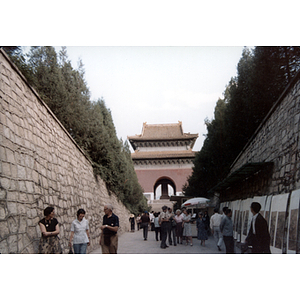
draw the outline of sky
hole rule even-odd
[[[182,122],[184,132],[198,133],[199,137],[196,142],[193,150],[200,151],[206,134],[205,118],[212,119],[214,115],[214,110],[217,100],[223,97],[223,93],[231,78],[237,75],[237,65],[242,54],[244,46],[215,46],[211,47],[205,46],[194,47],[190,46],[142,46],[138,47],[134,46],[100,46],[94,47],[90,46],[67,46],[67,52],[73,67],[77,69],[79,59],[83,61],[85,72],[85,78],[91,93],[91,101],[103,98],[107,106],[111,111],[118,137],[125,141],[129,135],[141,134],[144,121],[150,124],[161,124]],[[62,47],[56,47],[57,53]]]

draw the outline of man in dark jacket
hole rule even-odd
[[[268,230],[268,226],[266,221],[259,212],[261,208],[261,205],[257,202],[252,202],[250,208],[253,215],[249,232],[246,241],[248,245],[252,245],[252,253],[259,254],[269,254],[271,253],[270,248],[270,235]]]

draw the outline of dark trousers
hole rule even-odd
[[[143,232],[143,236],[146,241],[148,234],[148,223],[142,223],[143,225],[142,224]]]
[[[160,227],[155,227],[155,229],[156,241],[162,240],[161,237],[161,231]],[[158,236],[159,233],[159,238]]]
[[[173,241],[175,246],[177,245],[176,238],[176,227],[172,227],[172,225],[170,222],[168,235],[169,237],[169,244],[172,245],[172,238],[173,236]]]
[[[168,222],[162,222],[161,225],[161,248],[166,248],[167,245],[166,244],[167,237],[168,231]]]
[[[225,244],[226,250],[226,254],[234,254],[234,241],[233,236],[223,236],[223,240]]]

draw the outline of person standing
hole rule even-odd
[[[162,238],[160,247],[163,249],[165,249],[169,246],[166,245],[167,236],[168,232],[167,231],[168,229],[169,215],[167,211],[167,206],[163,206],[162,208],[162,212],[161,212],[159,217],[159,221],[161,228],[161,238]]]
[[[159,213],[154,213],[154,223],[155,231],[156,241],[162,240],[161,238],[161,234],[159,220]],[[159,238],[158,236],[159,233]]]
[[[170,216],[169,219],[168,227],[169,245],[175,244],[173,245],[176,246],[177,246],[176,237],[176,221],[174,219],[175,216],[171,208],[168,208],[168,212]],[[173,240],[172,238],[173,236]]]
[[[141,228],[143,228],[143,234],[144,240],[147,240],[148,232],[148,228],[150,224],[150,220],[149,215],[147,211],[145,211],[143,215],[141,217]]]
[[[198,231],[197,235],[197,239],[201,241],[201,245],[205,246],[205,241],[208,240],[208,236],[207,231],[206,224],[203,217],[203,213],[201,211],[198,215],[197,221],[196,222],[196,226]]]
[[[59,228],[58,221],[54,216],[55,215],[54,208],[52,207],[46,207],[44,210],[44,218],[42,219],[38,222],[42,235],[39,244],[38,253],[41,254],[60,254],[62,253],[62,249],[59,240],[58,235],[60,232]]]
[[[223,236],[223,240],[225,245],[226,250],[226,254],[234,254],[234,248],[233,229],[233,223],[231,218],[232,216],[232,210],[230,209],[228,209],[224,212],[225,216],[222,220],[220,225],[220,229]]]
[[[86,254],[87,246],[91,245],[90,244],[89,227],[88,221],[85,218],[85,210],[80,208],[77,212],[77,219],[72,222],[71,227],[71,233],[69,242],[69,246],[71,249],[72,245],[72,239],[73,241],[73,245],[74,253],[77,254]]]
[[[183,222],[183,236],[185,236],[186,240],[186,245],[188,245],[188,241],[190,241],[190,245],[193,246],[192,236],[191,223],[190,225],[191,220],[191,216],[186,209],[182,212],[184,213]]]
[[[141,221],[141,217],[139,213],[136,219],[137,227],[138,232],[140,229]]]
[[[210,235],[210,219],[208,213],[208,211],[205,211],[203,216],[203,220],[206,226],[206,228],[208,236]]]
[[[119,226],[119,218],[113,212],[113,206],[110,204],[106,204],[104,207],[104,212],[105,214],[103,218],[103,225],[99,228],[102,230],[100,238],[100,243],[102,250],[102,254],[117,254],[118,242],[118,237],[117,233]]]
[[[177,244],[182,244],[183,234],[183,228],[182,224],[183,216],[180,209],[177,209],[176,212],[176,214],[174,218],[176,222],[176,230]]]
[[[129,220],[131,227],[131,232],[134,232],[135,230],[135,220],[134,216],[135,218],[134,214],[131,214]]]
[[[223,241],[222,234],[220,230],[220,226],[222,218],[222,215],[219,214],[219,210],[216,208],[214,209],[214,213],[212,216],[210,220],[210,226],[212,233],[214,236],[215,241],[217,245],[218,250],[221,251],[221,246]]]
[[[261,207],[260,203],[256,202],[252,202],[250,208],[253,215],[249,232],[246,238],[246,242],[247,244],[252,246],[252,253],[257,254],[271,254],[270,247],[270,234],[269,234],[267,222],[259,212],[261,208]]]

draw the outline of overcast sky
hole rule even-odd
[[[236,69],[244,47],[233,46],[213,47],[131,47],[77,47],[67,47],[68,55],[75,69],[80,57],[85,67],[85,77],[91,93],[91,100],[96,100],[103,97],[107,106],[111,110],[118,137],[125,141],[128,136],[141,133],[143,122],[150,124],[175,123],[182,120],[184,132],[198,133],[199,137],[193,149],[199,151],[202,146],[207,129],[203,122],[207,118],[212,119],[217,100],[222,97],[226,86],[232,77],[236,75]],[[56,47],[57,52],[61,47]]]

